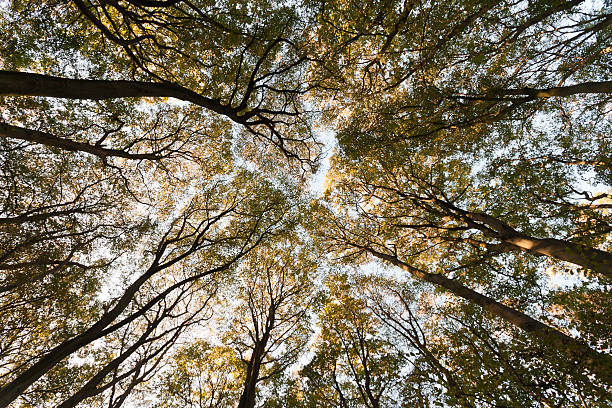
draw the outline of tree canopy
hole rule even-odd
[[[286,1],[122,0],[9,0],[0,2],[0,284],[0,407],[339,407],[608,407],[612,402],[612,4],[606,0],[375,1],[327,0]]]

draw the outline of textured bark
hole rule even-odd
[[[561,350],[570,356],[572,360],[587,368],[603,380],[612,384],[612,357],[595,351],[590,348],[585,344],[535,319],[519,311],[506,306],[465,286],[459,282],[439,274],[432,274],[421,270],[403,262],[394,256],[379,252],[369,247],[357,246],[376,257],[399,267],[418,279],[426,281],[442,287],[456,295],[480,306],[484,309],[493,314],[550,344]]]
[[[607,252],[568,242],[556,239],[539,239],[530,237],[523,235],[508,237],[503,238],[503,241],[516,246],[525,251],[558,259],[591,269],[612,279],[612,254]]]
[[[519,232],[498,218],[479,212],[470,212],[459,208],[445,201],[436,198],[435,202],[449,211],[453,217],[466,223],[468,227],[480,230],[486,237],[498,240],[504,246],[504,250],[513,249],[520,250],[537,255],[546,256],[585,267],[612,279],[612,253],[567,241],[551,238],[540,239]]]

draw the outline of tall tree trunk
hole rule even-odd
[[[468,213],[471,219],[477,222],[481,222],[485,224],[494,231],[484,231],[485,235],[511,245],[521,250],[537,255],[541,255],[550,257],[572,263],[592,270],[608,277],[612,279],[612,254],[608,252],[563,240],[551,238],[541,239],[532,237],[517,231],[502,221],[494,217],[481,213]]]
[[[40,74],[0,70],[0,95],[17,96],[38,96],[75,99],[99,100],[132,97],[138,98],[143,97],[171,97],[192,103],[225,116],[237,123],[244,124],[253,114],[249,113],[240,115],[237,110],[229,106],[224,105],[217,99],[208,98],[181,86],[171,83],[162,83],[122,80],[94,80],[70,79]]]
[[[585,267],[602,274],[612,279],[612,254],[607,252],[566,241],[555,239],[540,239],[534,238],[524,235],[516,235],[518,236],[504,237],[502,241],[515,246],[525,251],[539,255],[547,256]]]
[[[590,81],[568,86],[545,88],[531,88],[527,87],[518,89],[507,89],[495,90],[488,95],[495,96],[522,95],[534,98],[567,97],[578,94],[591,94],[612,93],[612,81],[601,81],[599,82]]]
[[[469,227],[482,231],[485,236],[498,240],[514,248],[537,255],[542,255],[579,265],[606,276],[612,279],[612,253],[568,241],[551,238],[542,239],[529,236],[516,230],[498,218],[479,212],[468,212],[442,200],[435,200],[438,204],[452,212],[454,217],[467,223]]]
[[[101,146],[89,144],[55,136],[45,132],[14,126],[0,122],[0,136],[32,142],[69,151],[78,151],[88,153],[100,157],[103,161],[110,157],[119,157],[140,160],[144,159],[153,160],[160,159],[163,155],[155,153],[131,153],[118,149],[105,148]]]
[[[99,320],[83,333],[63,342],[48,352],[34,364],[0,389],[0,408],[5,408],[35,382],[43,376],[64,359],[85,346],[132,321],[143,314],[158,301],[179,286],[207,275],[227,269],[235,260],[231,261],[219,267],[206,271],[177,283],[171,286],[153,299],[135,313],[112,326],[108,327],[127,307],[140,287],[153,275],[167,267],[168,263],[159,267],[156,263],[129,286],[114,307],[104,314]]]
[[[262,360],[264,356],[264,352],[268,339],[269,334],[265,333],[261,340],[255,345],[252,356],[251,357],[247,369],[246,377],[243,389],[237,408],[252,408],[255,406],[256,388],[259,378],[259,374],[261,367]]]
[[[248,364],[245,382],[243,389],[237,408],[253,408],[255,405],[257,387],[261,366],[266,353],[266,348],[276,321],[276,307],[273,301],[269,307],[265,323],[263,326],[263,332],[260,339],[257,339],[254,345],[253,352]]]
[[[572,358],[571,359],[587,368],[603,380],[612,384],[612,357],[595,351],[590,348],[585,344],[564,334],[553,328],[521,312],[506,306],[465,286],[456,280],[450,279],[440,274],[432,274],[421,270],[401,261],[395,256],[379,252],[369,247],[353,244],[351,245],[366,251],[378,258],[397,266],[406,271],[416,278],[429,282],[444,288],[457,296],[476,304],[493,314],[550,344],[560,349]]]
[[[161,319],[158,319],[149,325],[136,342],[127,349],[122,352],[119,356],[112,360],[107,364],[95,375],[76,392],[70,397],[60,404],[57,408],[73,408],[90,396],[98,395],[100,391],[97,387],[107,376],[115,370],[126,360],[140,347],[147,341],[149,336],[161,321]]]

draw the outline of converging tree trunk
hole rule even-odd
[[[133,97],[137,98],[146,97],[170,97],[189,102],[225,116],[238,123],[245,124],[252,114],[240,114],[237,109],[222,104],[219,100],[206,97],[181,86],[171,83],[163,83],[123,80],[93,80],[71,79],[32,73],[0,70],[0,95],[15,96],[37,96],[74,99],[100,100]]]
[[[504,305],[491,298],[481,294],[465,286],[456,280],[448,278],[440,274],[434,274],[426,272],[401,261],[397,257],[377,251],[370,247],[355,244],[351,245],[366,251],[376,257],[399,267],[418,279],[432,283],[443,288],[460,297],[478,305],[489,312],[554,346],[570,356],[572,360],[587,368],[603,380],[612,383],[612,357],[595,351],[590,348],[585,344],[564,334],[557,330],[521,312]]]
[[[156,160],[162,158],[162,155],[157,153],[132,153],[118,149],[107,148],[100,146],[59,137],[46,132],[14,126],[0,122],[0,136],[31,142],[68,151],[78,151],[91,154],[105,160],[109,157],[119,157],[129,159],[141,160],[145,159],[150,160]]]
[[[435,200],[439,205],[451,211],[454,217],[467,223],[468,227],[480,230],[486,237],[495,239],[507,245],[506,249],[520,250],[537,255],[546,256],[584,267],[606,276],[612,279],[612,253],[568,241],[552,238],[546,238],[542,239],[529,236],[516,230],[500,219],[481,212],[469,212],[461,209],[445,201]]]

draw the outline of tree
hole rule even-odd
[[[205,319],[206,315],[201,312],[207,308],[213,292],[206,297],[203,285],[186,285],[174,296],[166,296],[163,302],[159,302],[145,319],[144,327],[134,324],[129,324],[117,333],[113,333],[107,340],[101,356],[105,364],[99,368],[94,366],[90,377],[85,378],[86,382],[75,392],[57,406],[65,408],[76,406],[86,399],[92,400],[110,389],[108,406],[120,406],[127,400],[134,389],[140,384],[151,379],[155,375],[165,356],[184,331]],[[207,282],[210,286],[214,286],[214,282]],[[78,367],[81,371],[86,367]],[[97,353],[91,349],[92,354]]]
[[[20,367],[11,374],[10,380],[4,384],[1,403],[7,405],[36,381],[65,359],[82,348],[146,316],[148,311],[155,309],[156,305],[166,302],[172,294],[207,276],[232,268],[236,262],[272,234],[282,229],[290,219],[286,199],[283,193],[265,187],[265,183],[249,174],[243,174],[225,183],[216,183],[207,191],[202,191],[187,204],[181,215],[173,220],[151,251],[145,246],[145,256],[133,267],[138,267],[138,263],[148,263],[117,297],[107,304],[103,312],[93,318],[92,323],[45,350],[26,367]],[[163,271],[167,274],[175,270],[183,273],[174,283],[165,278],[162,285],[140,301],[136,294]],[[268,199],[262,204],[257,194],[263,193]],[[130,311],[129,307],[135,300],[139,306]]]
[[[389,171],[391,181],[397,183],[390,187],[379,184],[371,178],[384,176],[384,172],[379,170],[384,164],[363,161],[363,166],[376,168],[375,173],[365,171],[354,173],[352,167],[335,171],[335,190],[330,192],[330,199],[339,204],[341,212],[337,218],[329,209],[321,215],[329,220],[319,231],[320,236],[327,236],[331,246],[347,256],[367,254],[390,263],[404,270],[416,279],[432,283],[457,296],[480,306],[485,310],[567,352],[572,360],[587,365],[605,381],[609,381],[608,354],[596,352],[581,341],[572,338],[560,331],[496,300],[494,296],[488,296],[472,289],[469,284],[489,285],[498,279],[500,266],[488,260],[489,253],[482,257],[463,252],[471,250],[470,246],[457,248],[454,242],[464,240],[456,234],[463,234],[467,227],[453,224],[441,227],[442,233],[438,235],[436,226],[442,217],[421,204],[437,201],[420,192],[430,186],[440,191],[447,180],[446,173],[437,174],[433,171],[425,177],[431,183],[423,187],[418,184],[411,184],[414,180],[409,177],[420,166],[416,163],[412,168]],[[537,286],[537,278],[518,275],[524,290]],[[415,190],[397,192],[401,182],[405,182]],[[499,296],[509,296],[500,289]],[[446,239],[446,230],[452,235]],[[532,300],[525,296],[526,303]],[[346,208],[354,209],[350,213]]]
[[[264,247],[249,258],[242,271],[237,290],[233,291],[235,299],[241,301],[231,314],[230,325],[236,329],[226,330],[224,335],[225,341],[233,346],[244,365],[244,383],[237,407],[250,408],[255,407],[258,386],[282,374],[289,366],[295,362],[306,344],[309,332],[309,311],[313,298],[312,280],[316,275],[316,258],[309,253],[311,249],[306,246],[301,247],[293,240],[288,240],[268,250]]]
[[[223,346],[210,346],[200,340],[189,345],[177,354],[177,366],[165,376],[161,399],[169,406],[173,404],[196,406],[228,406],[251,407],[259,405],[262,385],[269,384],[283,375],[286,369],[296,361],[306,343],[309,333],[309,311],[313,299],[312,280],[317,268],[316,259],[309,252],[309,248],[291,237],[264,246],[260,246],[241,261],[234,283],[221,290],[219,307],[226,311],[217,318],[222,319],[219,331]],[[189,353],[190,363],[178,363],[187,357],[185,353]]]
[[[308,21],[297,16],[292,8],[262,4],[258,14],[241,9],[240,5],[226,4],[218,11],[205,4],[176,2],[170,5],[146,5],[128,2],[124,5],[117,3],[79,1],[68,3],[49,1],[36,6],[14,2],[11,14],[5,15],[6,30],[4,36],[13,54],[5,63],[0,89],[2,95],[30,95],[97,100],[111,98],[140,97],[172,97],[193,103],[242,125],[243,129],[260,140],[268,141],[288,157],[312,164],[316,159],[316,148],[308,131],[307,116],[298,97],[310,87],[301,79],[308,61],[303,52],[305,42],[292,34],[307,28]],[[20,72],[21,67],[36,68],[9,28],[13,25],[26,23],[32,35],[42,29],[50,39],[42,44],[47,60],[37,69],[45,71],[45,75]],[[41,135],[33,130],[7,123],[3,128],[4,133],[16,137],[90,150],[87,146],[76,144],[62,134]],[[91,80],[73,79],[53,74],[47,61],[54,59],[62,64],[52,69],[59,73],[64,73],[72,61],[63,58],[66,51],[77,52],[82,61],[76,61],[78,76],[93,76]],[[115,71],[108,76],[100,67],[100,57]],[[136,78],[136,80],[105,80],[103,76]],[[84,67],[83,61],[91,62],[90,69]],[[285,130],[292,132],[290,137],[283,136]],[[73,15],[81,16],[74,23]]]
[[[422,2],[309,0],[305,2],[166,0],[14,0],[0,4],[0,213],[0,406],[110,406],[132,405],[345,406],[605,406],[611,400],[610,313],[611,254],[610,51],[612,16],[609,3],[574,0],[516,2],[511,0]],[[326,174],[326,194],[307,209],[308,172],[316,170],[323,149],[315,136],[320,131],[338,142]],[[366,273],[371,268],[385,269],[386,279]]]
[[[380,333],[378,323],[366,308],[365,302],[353,293],[354,289],[345,275],[330,276],[326,282],[328,293],[320,311],[319,323],[321,330],[315,345],[315,353],[311,361],[302,369],[301,374],[305,380],[304,392],[305,406],[329,406],[346,407],[361,406],[373,408],[398,405],[401,398],[396,394],[398,385],[401,381],[402,353],[394,348]]]

